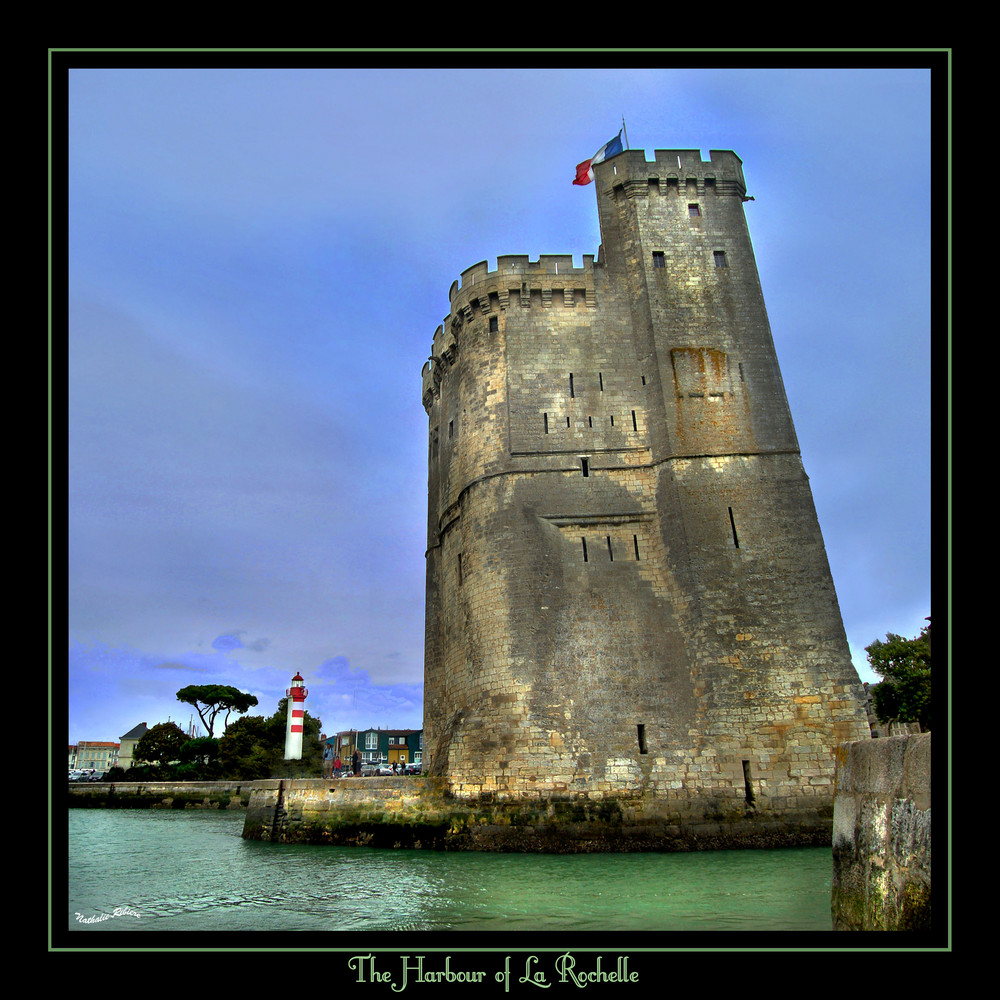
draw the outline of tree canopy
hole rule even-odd
[[[170,722],[158,724],[149,729],[138,741],[133,751],[133,758],[137,761],[167,765],[181,759],[181,747],[190,739],[177,724]]]
[[[223,721],[223,732],[228,724],[229,715],[234,711],[242,714],[258,704],[257,698],[234,687],[216,684],[208,685],[191,685],[183,688],[177,692],[177,699],[182,702],[193,705],[196,709],[207,731],[209,737],[214,737],[214,726],[216,718],[222,712],[226,712]]]
[[[886,641],[877,640],[865,648],[871,667],[883,680],[871,688],[873,709],[880,722],[918,722],[923,731],[931,730],[931,649],[930,638],[931,626],[928,618],[928,623],[917,637],[910,639],[891,633],[886,634]]]

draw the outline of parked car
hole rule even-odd
[[[361,765],[361,776],[373,776],[377,774],[379,765],[376,762],[364,761]]]
[[[99,782],[103,780],[104,776],[104,772],[94,772],[86,777],[84,780],[91,782]]]
[[[406,765],[404,769],[404,773],[409,775],[416,774],[421,774],[421,765],[418,761],[418,763],[411,763]]]

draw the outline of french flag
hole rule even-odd
[[[577,165],[575,178],[572,184],[581,185],[586,185],[594,180],[593,165],[601,162],[623,151],[620,131],[616,137],[606,143],[589,159]]]

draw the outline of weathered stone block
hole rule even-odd
[[[832,905],[834,929],[843,930],[931,930],[931,733],[851,743],[838,748],[833,823],[833,851],[834,865]]]

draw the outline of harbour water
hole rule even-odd
[[[719,932],[830,931],[832,862],[829,848],[681,853],[526,855],[285,845],[242,840],[243,811],[206,811],[70,809],[68,815],[68,932],[84,946],[84,936],[118,932],[202,932],[295,931],[324,932],[331,947],[367,939],[425,931],[616,933],[687,931]]]

